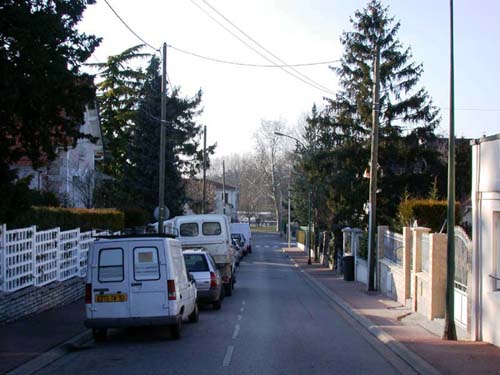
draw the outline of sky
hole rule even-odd
[[[368,1],[356,0],[107,0],[123,20],[146,42],[158,49],[164,42],[173,47],[167,49],[167,75],[172,85],[180,86],[183,96],[191,97],[201,88],[203,92],[203,113],[198,119],[199,123],[207,126],[208,144],[217,143],[216,156],[250,152],[255,146],[253,135],[259,127],[262,120],[282,120],[295,132],[313,105],[324,106],[324,97],[332,97],[339,87],[335,73],[329,67],[337,63],[298,67],[298,71],[320,85],[325,91],[304,83],[278,68],[247,67],[213,62],[181,52],[177,49],[216,59],[247,64],[270,64],[263,57],[252,50],[225,29],[230,30],[247,43],[259,49],[216,13],[209,5],[216,9],[232,23],[287,64],[298,64],[338,60],[342,56],[343,50],[339,39],[343,32],[352,30],[349,20],[357,9],[362,9]],[[455,133],[457,137],[475,138],[500,133],[500,105],[499,100],[500,76],[498,72],[500,25],[500,0],[455,0]],[[448,137],[449,119],[450,46],[449,39],[449,0],[382,0],[383,5],[389,6],[389,14],[401,22],[399,38],[404,47],[412,47],[413,61],[423,64],[424,71],[420,84],[427,89],[435,105],[441,108],[442,119],[439,134]],[[141,43],[113,13],[104,0],[97,0],[97,3],[88,7],[79,26],[80,31],[102,37],[103,41],[88,62],[104,62],[109,55],[117,54],[130,47]]]

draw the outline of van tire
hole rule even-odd
[[[233,283],[231,278],[231,281],[228,283],[224,285],[225,292],[225,296],[232,296]]]
[[[181,335],[181,329],[182,323],[181,319],[179,319],[176,324],[170,326],[169,328],[172,339],[176,340],[180,339]]]
[[[107,335],[107,329],[105,328],[93,328],[92,331],[92,335],[95,341],[98,342],[102,342],[106,341]]]
[[[219,310],[221,309],[222,301],[222,294],[221,296],[218,300],[213,303],[213,309],[215,310]]]
[[[193,312],[189,315],[189,322],[191,323],[195,323],[199,321],[199,312],[198,305],[196,302],[195,305]]]

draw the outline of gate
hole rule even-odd
[[[455,229],[455,268],[454,291],[454,301],[455,322],[462,327],[467,329],[468,315],[468,278],[471,261],[472,247],[472,243],[466,233],[462,228],[457,226]]]

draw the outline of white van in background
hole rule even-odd
[[[231,243],[230,228],[227,216],[214,214],[207,214],[203,215],[192,215],[178,216],[173,218],[174,228],[178,234],[178,238],[182,245],[183,250],[194,249],[203,249],[211,255],[215,261],[222,278],[226,296],[231,296],[235,281],[235,251]]]
[[[251,254],[252,250],[252,238],[251,234],[250,225],[247,223],[231,223],[230,226],[231,233],[239,233],[243,234],[245,240],[246,252]]]
[[[88,257],[89,264],[85,294],[86,316],[85,325],[93,330],[95,341],[103,341],[106,337],[108,328],[139,326],[169,326],[173,338],[179,338],[182,320],[187,318],[192,322],[198,321],[197,291],[195,283],[191,276],[187,274],[180,242],[169,235],[152,235],[143,234],[134,236],[112,236],[98,238],[91,246]]]

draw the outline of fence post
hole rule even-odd
[[[411,267],[412,245],[412,233],[410,227],[403,227],[403,259],[404,283],[404,294],[405,306],[407,300],[411,298]]]
[[[31,226],[32,234],[32,258],[33,256],[32,263],[32,273],[33,285],[36,285],[36,279],[38,274],[37,269],[37,246],[36,248],[37,243],[36,239],[37,229],[36,225],[32,225],[34,226]]]
[[[377,238],[376,236],[377,244],[377,252],[376,283],[376,289],[380,291],[381,289],[381,268],[380,263],[381,259],[385,256],[384,250],[385,250],[384,244],[384,240],[385,232],[389,230],[389,226],[378,226],[377,229]]]
[[[0,228],[0,234],[1,238],[0,239],[0,291],[3,291],[4,289],[5,282],[6,278],[6,232],[7,228],[6,224],[2,224]]]
[[[412,279],[414,288],[413,287],[412,306],[413,311],[417,311],[417,300],[418,292],[417,273],[422,271],[422,266],[421,256],[422,240],[422,234],[430,232],[430,228],[420,227],[412,228],[413,234],[413,275]]]
[[[447,235],[435,233],[436,234],[430,234],[429,243],[430,241],[429,256],[429,274],[430,278],[429,283],[429,288],[431,292],[431,298],[428,318],[431,320],[437,317],[444,317],[445,313],[446,287],[447,276],[446,267],[442,267],[447,263]]]

